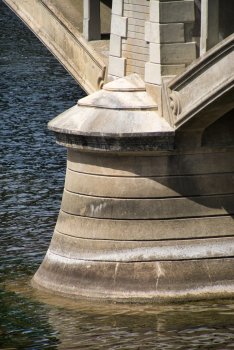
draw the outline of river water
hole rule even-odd
[[[0,349],[139,349],[234,349],[234,302],[230,300],[221,300],[164,305],[158,304],[128,304],[109,302],[98,302],[79,300],[72,300],[40,292],[31,287],[30,281],[40,264],[48,247],[58,215],[64,183],[66,163],[66,150],[56,144],[53,135],[47,128],[47,122],[63,111],[74,105],[85,94],[50,53],[15,15],[0,1],[0,108],[1,112],[0,125],[0,193],[1,198],[0,217],[1,222],[0,231]]]

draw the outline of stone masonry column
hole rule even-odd
[[[109,64],[108,71],[108,80],[112,80],[120,77],[124,77],[126,73],[126,58],[122,58],[122,38],[126,38],[127,34],[127,30],[128,18],[123,16],[123,0],[113,0],[112,7],[111,27],[110,46]]]
[[[191,63],[197,58],[195,42],[188,42],[185,33],[185,24],[191,23],[195,23],[195,6],[193,0],[185,1],[174,1],[150,0],[150,16],[149,21],[145,23],[145,39],[149,44],[149,60],[145,65],[145,79],[147,90],[155,99],[161,112],[162,81],[162,77],[169,76],[174,76],[180,73],[185,67]]]
[[[201,5],[201,30],[200,51],[200,55],[203,55],[205,53],[217,44],[218,44],[219,40],[219,0],[202,0]]]
[[[94,40],[100,40],[101,38],[101,32],[100,11],[100,0],[83,0],[84,15],[83,20],[83,34],[85,38],[87,41]]]

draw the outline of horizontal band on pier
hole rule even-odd
[[[156,261],[188,260],[214,258],[224,258],[234,256],[234,237],[229,237],[188,240],[154,241],[125,241],[103,240],[97,240],[83,239],[65,235],[55,230],[49,250],[54,253],[67,258],[83,260],[117,262],[133,262]]]
[[[234,194],[206,196],[157,199],[125,199],[107,198],[86,196],[72,193],[64,190],[61,208],[65,212],[76,215],[83,216],[100,218],[121,219],[164,219],[177,218],[196,217],[234,214]]]
[[[146,154],[143,156],[132,156],[108,155],[104,155],[86,152],[77,152],[74,150],[68,148],[67,161],[67,167],[72,170],[84,173],[109,176],[148,176],[185,175],[208,174],[212,174],[234,172],[234,164],[233,160],[234,156],[234,146],[217,151],[216,149],[209,151],[202,150],[204,153],[195,152],[192,154],[182,153],[178,152],[165,154],[161,153],[157,156],[147,156]]]
[[[63,257],[48,251],[39,269],[33,279],[33,284],[42,289],[56,292],[61,294],[76,297],[82,296],[87,297],[96,298],[132,300],[157,300],[181,299],[183,300],[208,298],[221,296],[226,297],[233,295],[234,287],[233,281],[234,279],[233,258],[209,259],[174,261],[148,262],[123,263],[121,262],[105,262],[77,260]]]
[[[150,240],[156,240],[197,238],[216,237],[220,237],[230,235],[234,235],[234,216],[225,216],[194,218],[176,219],[164,220],[125,220],[103,219],[84,217],[69,214],[60,210],[56,226],[57,231],[76,237],[90,239],[127,240],[137,240],[141,241]]]
[[[189,196],[221,194],[229,194],[234,192],[234,173],[216,174],[203,175],[185,176],[151,177],[113,177],[93,175],[75,172],[67,168],[65,184],[65,189],[71,192],[87,195],[114,198],[155,198]]]

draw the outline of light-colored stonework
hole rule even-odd
[[[222,115],[220,108],[214,115],[215,101],[210,101],[206,77],[213,72],[214,63],[221,76],[217,77],[218,95],[222,102],[224,114],[234,106],[234,98],[230,99],[234,78],[232,67],[227,80],[223,60],[232,62],[234,35],[197,61],[183,73],[169,83],[165,81],[164,94],[165,106],[168,110],[168,119],[162,118],[152,97],[147,93],[144,82],[135,74],[107,84],[102,90],[78,101],[78,105],[65,112],[50,122],[49,127],[55,134],[57,142],[68,148],[67,171],[64,192],[59,216],[50,246],[43,262],[33,279],[33,285],[39,288],[74,297],[85,297],[132,301],[197,299],[232,296],[234,292],[233,254],[234,250],[233,200],[234,152],[234,134],[230,145],[205,145],[209,137],[204,130]],[[199,102],[186,100],[186,91],[196,83],[200,79],[200,95],[207,96],[207,100],[198,97]],[[203,125],[203,132],[198,143],[197,130],[193,125]],[[226,121],[228,114],[220,125],[230,127],[234,124]],[[190,127],[189,140],[184,143],[184,134]],[[206,73],[203,80],[199,77],[204,66]],[[188,104],[190,112],[180,117]],[[210,118],[204,118],[204,109]],[[178,108],[176,102],[182,105]],[[213,135],[213,142],[217,136]]]
[[[234,105],[234,5],[228,0],[117,0],[101,2],[97,0],[4,0],[27,24],[61,62],[75,79],[90,95],[49,123],[49,127],[55,134],[57,142],[68,149],[67,158],[67,170],[62,204],[52,240],[45,258],[33,279],[33,283],[36,287],[74,297],[86,297],[122,300],[159,300],[196,299],[234,296],[234,180],[234,119],[233,115]],[[99,40],[109,35],[111,40]]]
[[[32,0],[28,1],[20,0],[4,0],[9,7],[22,19],[43,43],[54,55],[80,85],[88,94],[95,92],[101,88],[106,79],[106,69],[107,65],[105,56],[97,52],[85,39],[82,35],[83,25],[83,16],[80,12],[77,6],[81,7],[81,0],[66,0],[67,7],[64,0]],[[86,8],[85,13],[90,13]],[[84,20],[84,26],[88,28]]]
[[[234,27],[232,19],[234,15],[234,5],[226,0],[183,0],[107,0],[103,2],[99,0],[32,0],[28,2],[21,0],[4,0],[43,42],[88,94],[92,93],[102,88],[105,83],[134,73],[138,74],[145,83],[147,91],[155,100],[158,105],[159,111],[162,115],[162,77],[176,76],[191,63],[226,37],[234,32]]]
[[[100,40],[101,38],[101,31],[100,10],[100,4],[95,0],[84,0],[83,4],[84,8],[83,17],[83,34],[85,38],[87,41],[94,40]]]

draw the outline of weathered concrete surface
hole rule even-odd
[[[110,90],[107,88],[101,90],[80,100],[77,105],[59,116],[49,123],[49,128],[56,134],[57,142],[63,145],[72,144],[72,147],[87,150],[125,151],[165,150],[172,149],[174,137],[174,131],[166,121],[162,118],[158,112],[156,103],[147,92],[142,90],[143,81],[140,81],[140,90],[133,89],[132,85],[138,86],[138,79],[133,74],[132,81],[128,92],[129,82],[129,78],[122,79],[125,83],[125,87],[117,83],[115,92],[113,89],[113,83],[110,83]]]
[[[73,259],[79,258],[79,259],[87,261],[132,262],[142,262],[160,260],[158,261],[190,260],[194,259],[232,257],[234,253],[234,237],[229,237],[198,239],[159,241],[134,241],[102,240],[100,239],[95,241],[95,245],[92,240],[69,236],[55,230],[50,246],[50,252],[62,256]]]
[[[128,300],[141,300],[196,299],[234,296],[234,227],[233,223],[234,213],[234,143],[233,52],[234,34],[193,63],[200,53],[200,33],[201,17],[199,1],[179,1],[113,0],[112,22],[110,31],[110,0],[101,3],[101,24],[103,33],[111,33],[110,58],[108,63],[108,41],[96,41],[88,43],[82,36],[83,26],[83,9],[81,0],[4,0],[26,23],[68,70],[88,94],[94,93],[49,123],[49,128],[55,133],[57,142],[68,148],[67,172],[61,209],[50,246],[43,262],[33,279],[33,284],[39,288],[70,296]],[[216,5],[216,17],[201,16],[207,35],[203,35],[201,43],[206,50],[218,41],[217,10]],[[232,34],[232,26],[222,20],[220,35]],[[137,72],[146,84],[135,75],[119,81],[114,78]],[[115,80],[100,91],[107,80],[107,66],[109,62],[108,80]],[[219,1],[206,1],[211,6]],[[171,81],[172,75],[179,75]]]
[[[162,177],[158,176],[146,177],[135,177],[101,176],[75,172],[67,168],[65,187],[65,189],[69,192],[98,197],[127,198],[159,198],[187,196],[203,196],[218,194],[231,194],[233,191],[233,187],[234,183],[232,174],[220,174],[175,176],[177,177],[168,176]]]
[[[66,181],[60,212],[52,240],[46,256],[32,281],[37,288],[53,291],[59,294],[75,297],[102,298],[129,301],[197,299],[234,296],[234,286],[233,258],[234,252],[234,161],[234,144],[184,149],[176,149],[174,141],[175,133],[166,121],[162,122],[156,105],[152,105],[152,99],[146,92],[142,81],[134,75],[106,85],[103,90],[80,100],[76,106],[59,116],[49,123],[49,128],[54,131],[58,143],[68,147]],[[230,119],[225,116],[220,121],[219,129],[224,124],[230,126]],[[133,135],[139,137],[140,149],[131,139]],[[123,140],[117,145],[102,139]],[[59,135],[66,135],[66,143]],[[154,149],[149,150],[153,138]],[[141,143],[143,134],[147,143]],[[105,143],[105,149],[99,146]]]
[[[228,112],[234,108],[234,38],[234,34],[232,34],[201,57],[193,62],[189,67],[167,84],[165,80],[164,87],[165,100],[164,116],[176,130],[176,138],[175,143],[177,148],[188,148],[201,147],[203,133],[206,128]]]
[[[38,288],[54,292],[72,297],[78,296],[83,297],[100,298],[129,301],[151,301],[186,300],[208,298],[232,297],[234,290],[233,282],[234,278],[233,262],[233,258],[203,259],[180,261],[159,261],[126,263],[118,262],[105,262],[87,261],[67,258],[54,254],[49,251],[33,280],[33,284]]]
[[[86,41],[82,35],[83,29],[83,4],[82,0],[67,0],[66,2],[62,0],[33,0],[29,1],[19,0],[3,0],[27,25],[53,54],[68,71],[84,90],[89,94],[94,92],[100,89],[105,81],[108,63],[109,41],[105,41],[95,42],[91,45]],[[101,13],[105,20],[103,26],[103,30],[107,32],[110,25],[110,9],[103,4]]]
[[[177,219],[169,220],[121,220],[93,218],[73,215],[67,213],[60,210],[59,215],[55,230],[70,236],[92,240],[96,240],[100,239],[107,240],[114,240],[135,241],[156,240],[187,239],[229,236],[233,236],[234,234],[233,215],[218,216],[194,218]]]
[[[115,219],[131,219],[135,220],[140,219],[167,219],[178,218],[211,216],[231,214],[234,214],[234,195],[232,194],[206,196],[178,198],[156,199],[131,199],[123,199],[87,196],[82,194],[75,194],[64,190],[63,199],[61,209],[66,212],[75,215],[98,218]]]
[[[230,173],[234,173],[233,151],[233,147],[216,147],[184,151],[171,151],[167,154],[163,152],[159,153],[150,152],[128,153],[122,157],[118,154],[112,154],[108,155],[100,152],[98,158],[95,153],[82,153],[70,147],[68,147],[67,166],[71,170],[83,173],[101,175],[127,177],[146,177],[174,175],[175,176],[186,175],[209,174]]]

